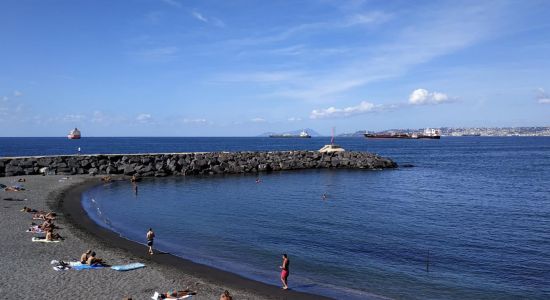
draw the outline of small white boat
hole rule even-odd
[[[331,143],[322,147],[319,151],[319,152],[324,153],[343,152],[346,150],[341,147],[341,146],[334,144],[334,128],[332,128],[332,132]]]
[[[324,153],[340,152],[344,152],[346,150],[344,149],[338,145],[333,144],[329,144],[324,146],[319,150],[319,152]]]

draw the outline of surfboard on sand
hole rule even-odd
[[[119,271],[127,271],[141,268],[145,267],[145,265],[141,263],[130,263],[132,264],[120,265],[113,266],[110,268]]]

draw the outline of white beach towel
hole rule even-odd
[[[49,241],[44,238],[40,238],[34,237],[30,240],[33,242],[37,242],[50,243],[57,243],[61,242],[59,240],[55,240]]]

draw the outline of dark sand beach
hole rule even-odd
[[[218,299],[223,290],[229,290],[236,299],[322,299],[324,297],[292,291],[285,291],[274,285],[270,285],[247,279],[238,275],[202,265],[167,254],[158,254],[151,257],[147,255],[145,246],[125,239],[97,225],[87,217],[80,204],[80,193],[93,185],[100,184],[100,177],[80,176],[25,176],[0,178],[0,183],[7,185],[17,184],[17,178],[25,178],[26,182],[22,183],[27,190],[19,192],[0,191],[0,229],[2,233],[2,247],[0,247],[0,264],[3,268],[0,272],[0,298],[9,299],[15,298],[56,299],[122,299],[129,296],[135,299],[150,299],[154,292],[188,288],[198,293],[193,299]],[[102,258],[112,265],[140,262],[145,264],[146,268],[125,272],[119,272],[110,269],[54,271],[49,261],[54,260],[75,260],[87,249],[92,249]],[[30,241],[35,234],[25,232],[33,221],[31,214],[19,211],[24,206],[40,210],[53,210],[59,213],[55,224],[62,228],[58,232],[66,239],[60,243],[35,243]],[[273,284],[279,284],[278,273],[274,268]]]

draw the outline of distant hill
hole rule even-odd
[[[271,135],[278,134],[286,134],[297,135],[299,134],[304,130],[311,136],[313,137],[317,137],[321,136],[319,133],[314,130],[310,128],[304,128],[306,129],[300,129],[292,131],[278,132],[267,132],[260,135],[258,136],[261,137],[267,137]]]
[[[364,130],[360,130],[362,131],[357,131],[353,133],[345,133],[337,135],[339,137],[363,137],[363,136],[365,132]]]

